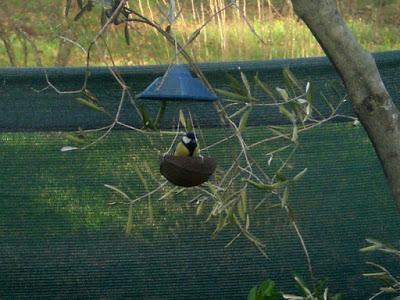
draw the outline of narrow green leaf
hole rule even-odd
[[[244,188],[240,193],[240,198],[237,204],[237,207],[240,219],[243,221],[247,220],[246,219],[247,211],[247,196],[246,191]]]
[[[300,120],[303,119],[302,105],[297,102],[299,101],[292,101],[287,105],[289,105],[292,112],[294,116],[298,116]]]
[[[170,190],[165,193],[165,192],[163,193],[162,198],[162,199],[169,200],[169,201],[173,200],[174,196],[175,194],[176,196],[176,188],[175,190],[174,188]]]
[[[308,86],[306,93],[306,97],[305,95],[307,101],[308,101],[309,104],[312,104],[314,100],[315,96],[315,83],[314,85],[311,81],[310,83],[309,81]]]
[[[98,112],[105,112],[105,110],[104,108],[99,106],[93,102],[87,100],[83,98],[76,98],[76,99],[79,103],[80,104]]]
[[[238,130],[239,132],[243,132],[245,130],[247,123],[250,112],[250,108],[249,110],[245,111],[241,118],[239,123]]]
[[[289,197],[288,189],[289,188],[285,187],[282,197],[281,202],[282,208],[286,207],[288,202],[288,195]]]
[[[246,217],[246,215],[243,209],[241,201],[238,201],[237,205],[238,215],[239,213],[239,218],[243,221],[245,221]]]
[[[201,215],[203,213],[204,209],[204,205],[205,201],[200,201],[200,202],[197,206],[196,211],[196,215]]]
[[[143,174],[139,168],[135,163],[133,166],[135,172],[139,178],[143,186],[145,191],[148,192],[149,192],[149,188],[148,183],[146,179]]]
[[[220,214],[218,218],[217,226],[214,232],[214,234],[215,234],[222,230],[225,226],[227,222],[228,215]]]
[[[68,140],[75,143],[80,144],[84,144],[84,142],[85,142],[83,138],[80,138],[74,135],[70,134],[65,134],[64,138],[65,137]]]
[[[276,87],[276,90],[280,95],[283,99],[283,100],[287,101],[289,100],[289,96],[286,90],[278,87]]]
[[[228,73],[226,76],[228,80],[229,84],[229,86],[234,92],[243,96],[247,96],[247,92],[245,88],[243,86],[241,82],[232,75]]]
[[[277,136],[279,136],[286,139],[291,140],[290,136],[289,138],[289,133],[284,133],[275,128],[271,126],[268,126],[268,129]]]
[[[206,183],[206,184],[210,191],[213,195],[216,195],[218,191],[216,187],[212,184],[209,182]]]
[[[148,201],[148,212],[149,216],[148,214],[149,222],[150,224],[154,224],[155,219],[154,215],[154,211],[151,199],[149,196]]]
[[[267,84],[264,83],[259,79],[258,74],[254,77],[256,85],[258,85],[264,93],[271,97],[273,99],[275,99],[275,97],[273,93],[270,89]]]
[[[247,300],[258,300],[257,297],[257,287],[253,287],[250,291],[247,297]]]
[[[133,227],[133,203],[130,203],[129,209],[128,212],[128,217],[126,227],[126,231],[125,231],[127,235],[131,234]]]
[[[382,278],[383,277],[387,278],[388,276],[389,275],[385,272],[375,272],[373,273],[363,273],[362,276],[367,277],[378,277]]]
[[[248,200],[247,193],[247,189],[243,189],[240,194],[243,208],[245,213],[247,213],[247,206]]]
[[[214,217],[214,211],[215,207],[213,207],[213,208],[209,213],[207,217],[205,222],[207,223],[208,222]]]
[[[332,300],[341,300],[342,299],[342,295],[339,293],[335,294],[331,299]],[[400,299],[392,299],[395,300],[400,300]]]
[[[281,182],[283,181],[287,181],[287,179],[285,175],[280,171],[278,171],[275,175],[276,180]]]
[[[235,112],[230,115],[229,116],[230,120],[231,119],[241,114],[248,109],[249,109],[249,106],[247,105],[245,105],[239,109]]]
[[[138,108],[142,119],[144,128],[156,129],[154,124],[147,112],[144,105],[142,103]]]
[[[399,291],[397,290],[392,287],[382,287],[379,289],[387,293],[394,293]],[[398,297],[395,297],[389,300],[400,300],[400,296],[396,296]]]
[[[76,150],[80,149],[79,148],[71,146],[65,146],[61,148],[60,151],[62,152],[66,152]]]
[[[228,220],[234,225],[238,225],[240,223],[239,220],[238,220],[236,215],[233,211],[232,207],[230,208],[229,209],[227,215],[227,220]]]
[[[291,141],[295,143],[296,144],[298,144],[298,127],[296,123],[293,123],[293,131]]]
[[[381,245],[375,245],[377,244],[361,248],[360,251],[363,252],[373,252],[381,249]]]
[[[89,98],[89,100],[95,103],[97,103],[99,101],[97,97],[88,89],[84,89],[83,92],[84,95],[88,98]]]
[[[276,300],[281,299],[282,293],[275,290],[275,282],[271,280],[267,280],[263,282],[262,283],[258,289],[258,296],[257,300],[259,299],[262,300]]]
[[[291,223],[295,222],[296,221],[295,214],[293,210],[290,206],[285,207],[287,208],[288,212],[288,218]]]
[[[271,184],[266,184],[257,182],[247,179],[244,180],[247,181],[247,182],[258,189],[264,190],[267,191],[273,191],[278,189],[286,185],[289,182],[285,181],[279,182]]]
[[[295,285],[298,287],[299,291],[303,293],[305,297],[306,296],[312,296],[312,294],[311,292],[306,286],[301,278],[297,276],[294,276],[294,278],[297,284]]]
[[[179,120],[183,127],[186,129],[187,127],[186,119],[182,110],[179,110]]]
[[[296,121],[295,115],[284,107],[282,104],[279,108],[280,113],[282,114],[289,120],[293,123]]]
[[[189,116],[186,120],[187,127],[187,131],[192,132],[194,131],[193,125],[190,113]]]
[[[306,168],[304,169],[296,175],[294,176],[292,180],[294,181],[298,181],[299,180],[304,176],[308,169],[309,168]]]
[[[287,80],[288,84],[292,87],[294,86],[295,87],[300,91],[303,91],[302,87],[300,83],[296,77],[290,70],[289,68],[284,68],[283,73],[284,78]]]
[[[242,72],[240,72],[241,78],[243,83],[245,87],[247,92],[247,96],[251,97],[251,91],[249,82],[246,75]]]
[[[312,107],[310,103],[308,103],[305,110],[305,115],[302,121],[303,121],[303,123],[307,121],[311,116],[312,112]]]
[[[166,101],[162,101],[155,120],[154,123],[154,124],[156,128],[160,128],[160,124],[163,119],[165,112],[167,104],[167,102]]]
[[[374,239],[370,238],[366,238],[366,240],[368,243],[381,245],[381,246],[383,245],[381,241]]]
[[[323,101],[324,99],[325,104],[329,107],[332,112],[336,111],[335,110],[335,107],[333,106],[331,102],[325,95],[321,93],[321,97]]]
[[[247,103],[250,102],[258,102],[258,99],[255,98],[247,95],[245,96],[232,92],[221,89],[215,89],[216,92],[219,96],[224,97],[231,100],[235,100]]]

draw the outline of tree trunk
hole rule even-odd
[[[0,40],[2,40],[8,56],[10,63],[10,64],[12,67],[16,67],[17,63],[16,62],[16,58],[13,46],[11,41],[7,32],[1,28],[0,29]]]
[[[293,6],[296,13],[306,24],[320,44],[340,75],[350,96],[354,110],[365,129],[371,141],[380,160],[387,178],[398,209],[400,211],[400,132],[399,113],[384,85],[372,56],[360,46],[338,12],[335,0],[292,0]]]
[[[67,66],[70,60],[72,52],[74,46],[71,42],[67,41],[64,39],[60,38],[57,56],[55,62],[55,66],[58,67],[63,67]],[[63,28],[61,36],[67,38],[71,40],[74,40],[75,38],[74,34],[71,30]]]
[[[59,43],[57,56],[54,63],[55,67],[63,67],[67,66],[70,60],[72,52],[73,52],[74,44],[67,40],[75,41],[76,37],[76,33],[73,29],[71,23],[67,19],[65,15],[65,10],[64,6],[60,12],[60,17],[62,21],[60,28],[60,39]]]
[[[293,15],[293,8],[292,4],[290,0],[285,0],[281,9],[281,15],[285,17],[292,17]]]

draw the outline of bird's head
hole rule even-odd
[[[186,145],[196,145],[197,143],[196,137],[195,137],[194,133],[190,132],[186,133],[182,138],[182,142]]]

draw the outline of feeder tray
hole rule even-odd
[[[160,173],[169,181],[174,184],[178,186],[189,187],[197,186],[207,181],[211,176],[214,172],[216,168],[216,162],[214,159],[206,157],[188,157],[169,155],[167,155],[161,158]]]

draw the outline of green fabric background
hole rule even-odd
[[[244,299],[251,287],[268,278],[275,280],[284,291],[293,291],[292,274],[296,272],[308,279],[305,261],[299,242],[284,213],[279,210],[260,210],[252,231],[265,242],[270,259],[264,259],[246,239],[240,239],[225,250],[224,245],[238,232],[232,228],[224,232],[216,239],[210,239],[214,227],[204,222],[206,214],[195,216],[195,206],[187,203],[185,196],[168,201],[151,200],[155,214],[155,222],[148,222],[148,200],[135,206],[134,235],[125,237],[124,230],[128,207],[107,205],[119,198],[103,185],[110,184],[120,187],[133,195],[143,193],[143,187],[133,170],[133,165],[143,166],[144,160],[157,172],[158,151],[165,151],[169,141],[155,137],[143,139],[141,134],[119,129],[95,147],[86,151],[61,153],[60,148],[67,144],[60,131],[106,126],[109,121],[101,115],[78,105],[72,96],[62,96],[48,90],[41,93],[32,91],[46,86],[42,69],[2,69],[0,75],[0,207],[0,299],[122,299]],[[400,272],[399,262],[380,254],[367,255],[359,252],[368,236],[399,246],[400,219],[386,184],[379,162],[363,129],[342,120],[302,134],[293,173],[308,167],[307,175],[292,189],[289,200],[295,211],[296,219],[309,249],[316,276],[329,278],[329,291],[342,292],[345,299],[367,299],[379,287],[375,282],[362,277],[361,273],[370,270],[364,262],[371,260],[386,264],[395,274]],[[282,85],[282,67],[287,66],[304,81],[315,81],[327,97],[337,97],[325,83],[340,80],[325,58],[264,62],[241,62],[201,65],[208,79],[218,88],[226,85],[225,73],[237,74],[237,65],[250,77],[258,72],[272,87]],[[375,54],[377,62],[387,87],[397,104],[400,99],[400,51]],[[108,108],[115,111],[119,98],[119,90],[104,68],[92,69],[90,88]],[[133,91],[138,92],[164,71],[163,65],[139,68],[121,68],[121,72]],[[202,106],[193,109],[209,144],[225,136],[226,130],[220,127],[212,107]],[[49,78],[61,89],[79,88],[83,74],[83,69],[49,69]],[[262,125],[286,123],[278,113],[269,112],[266,116],[252,116],[247,138],[255,141],[266,133]],[[223,147],[217,148],[212,154],[222,166],[230,162],[229,151]],[[126,105],[123,115],[124,120],[139,125],[131,106]],[[170,107],[164,126],[174,126],[175,108]],[[269,145],[253,153],[254,157],[262,159]],[[264,196],[255,190],[251,200],[254,204]],[[342,112],[351,112],[351,106],[347,103]]]

